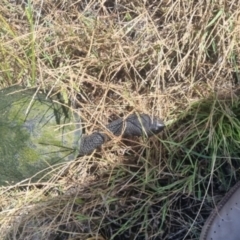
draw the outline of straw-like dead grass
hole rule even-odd
[[[17,83],[27,86],[39,86],[51,93],[57,91],[61,92],[65,101],[77,97],[78,104],[87,134],[118,116],[125,116],[131,112],[143,112],[162,117],[167,124],[166,133],[149,139],[135,139],[131,142],[120,142],[117,138],[104,146],[102,150],[90,156],[85,156],[69,164],[68,172],[42,184],[22,184],[0,188],[0,230],[2,239],[32,240],[49,239],[61,240],[94,239],[198,239],[201,228],[212,207],[239,177],[239,159],[238,104],[239,70],[240,4],[238,0],[230,1],[167,1],[108,1],[94,0],[90,1],[38,0],[32,2],[21,0],[2,0],[0,4],[0,80],[1,88]],[[225,96],[226,101],[219,101],[218,95]],[[190,108],[193,102],[199,102],[194,107]],[[230,137],[223,136],[230,133]]]

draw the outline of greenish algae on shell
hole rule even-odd
[[[49,167],[55,164],[70,160],[74,160],[78,154],[80,145],[81,133],[80,116],[58,102],[47,98],[45,94],[39,92],[36,96],[34,90],[28,90],[15,86],[0,90],[0,147],[0,185],[5,185],[6,182],[15,183],[27,178],[33,177],[32,180],[37,181],[47,173],[51,171]],[[42,170],[47,169],[46,172]]]

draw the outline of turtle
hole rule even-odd
[[[0,185],[16,183],[29,178],[34,182],[40,181],[49,177],[46,173],[50,172],[55,164],[73,160],[80,156],[88,155],[101,146],[105,142],[111,139],[111,136],[121,136],[125,138],[144,135],[149,137],[162,131],[165,126],[162,120],[157,117],[151,117],[146,114],[140,114],[134,113],[125,118],[119,118],[106,125],[105,131],[96,131],[89,135],[83,134],[79,109],[70,107],[64,103],[58,95],[54,97],[49,97],[43,92],[25,88],[21,86],[12,86],[4,89],[0,90],[0,131],[1,135],[0,152]]]

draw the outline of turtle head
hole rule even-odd
[[[117,136],[121,136],[125,138],[137,136],[143,136],[149,137],[159,133],[163,130],[165,126],[162,120],[156,117],[152,118],[146,114],[131,114],[125,119],[120,118],[110,123],[105,128],[114,135]],[[88,136],[82,136],[79,154],[81,156],[89,154],[99,147],[105,142],[110,139],[108,135],[102,132],[95,132]]]
[[[143,134],[147,136],[148,137],[155,135],[161,132],[165,127],[164,121],[157,117],[150,117],[149,115],[145,114],[141,114],[138,119],[137,121],[139,125],[139,127],[141,126]]]
[[[148,137],[159,133],[165,128],[165,124],[164,124],[163,120],[162,120],[157,117],[153,117],[152,119],[150,118],[149,124],[146,132]]]
[[[150,137],[161,132],[164,128],[165,126],[162,120],[157,117],[153,117],[153,118],[146,114],[130,114],[125,120],[125,126],[123,129],[123,137],[142,136]]]

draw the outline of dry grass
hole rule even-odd
[[[33,4],[23,0],[14,1],[2,0],[0,4],[0,82],[1,88],[17,83],[26,86],[37,86],[50,92],[60,91],[66,101],[77,96],[78,102],[87,133],[92,132],[94,128],[101,127],[111,119],[134,112],[142,112],[163,117],[168,126],[164,134],[145,140],[138,139],[129,145],[116,139],[103,147],[102,151],[67,164],[70,168],[65,176],[40,185],[28,184],[21,184],[0,188],[0,232],[3,239],[33,240],[48,239],[62,240],[93,239],[164,239],[198,239],[201,228],[211,209],[228,189],[239,179],[239,154],[238,91],[240,79],[239,72],[240,4],[238,0],[228,1],[186,1],[143,1],[59,0],[35,0]]]

